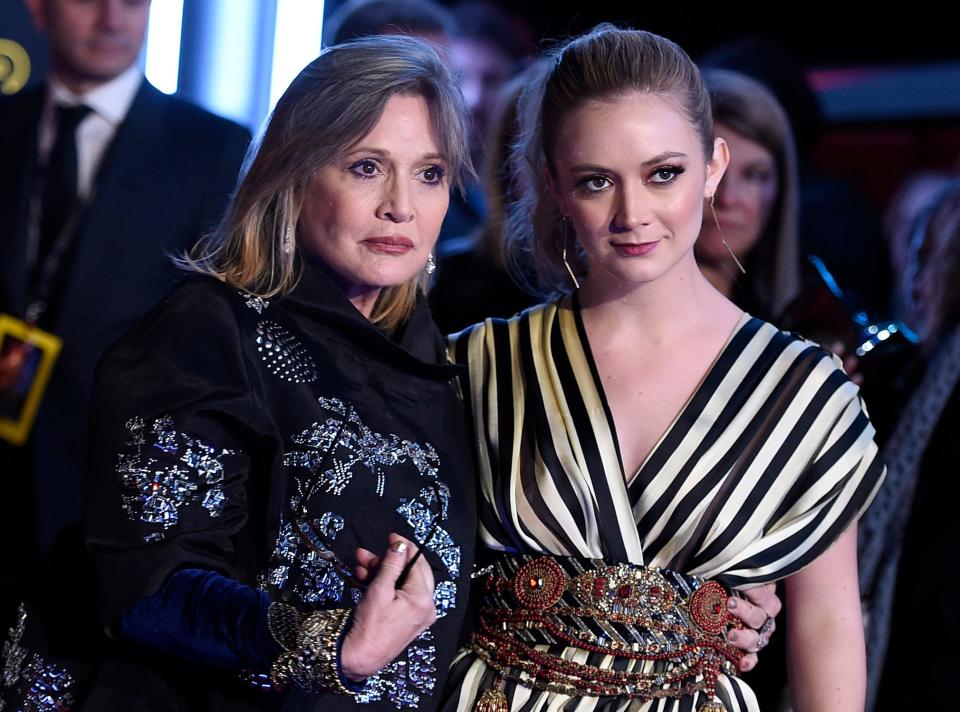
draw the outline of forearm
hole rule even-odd
[[[855,526],[810,566],[786,581],[787,609],[788,661],[793,705],[797,712],[831,712],[862,711],[865,703],[866,670],[864,639],[856,575],[856,537]]]
[[[120,634],[124,638],[183,659],[227,668],[266,670],[282,650],[272,639],[267,626],[267,610],[271,601],[267,594],[211,571],[196,569],[178,571],[168,579],[158,592],[141,600],[124,614],[120,623]]]

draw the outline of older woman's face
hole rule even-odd
[[[730,164],[715,194],[714,205],[723,234],[734,253],[743,261],[756,246],[767,225],[779,191],[776,158],[760,144],[743,136],[721,123],[717,123],[715,133],[726,140],[730,151]],[[704,213],[702,230],[697,245],[697,257],[706,262],[718,262],[730,259],[708,206]]]
[[[399,285],[409,280],[422,270],[435,243],[449,202],[449,182],[446,163],[434,135],[429,103],[422,96],[396,95],[388,101],[379,120],[372,130],[331,164],[318,170],[308,188],[298,224],[298,242],[307,255],[322,262],[339,282],[350,299],[375,296],[382,288]]]

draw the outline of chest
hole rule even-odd
[[[680,348],[640,351],[625,351],[621,349],[600,350],[595,357],[602,388],[613,420],[626,479],[630,481],[661,439],[669,430],[699,386],[712,365],[716,349]]]

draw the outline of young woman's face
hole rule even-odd
[[[693,259],[692,249],[700,229],[704,197],[713,193],[726,165],[726,146],[718,139],[713,157],[705,158],[700,136],[671,97],[639,92],[632,92],[608,101],[592,101],[567,115],[559,125],[553,155],[554,172],[550,187],[562,213],[573,222],[578,240],[588,259],[589,281],[611,279],[629,286],[651,281],[671,271],[680,261]]]
[[[714,205],[719,223],[727,242],[742,262],[756,246],[767,225],[779,191],[778,171],[775,157],[760,144],[739,134],[723,124],[716,123],[716,133],[725,139],[729,147],[730,161],[726,172],[716,191]],[[697,246],[697,255],[704,263],[717,263],[730,260],[729,254],[723,244],[715,221],[707,205],[704,212],[702,229]]]
[[[399,285],[409,280],[422,270],[436,242],[449,202],[449,182],[446,163],[434,135],[429,104],[422,96],[396,95],[389,100],[378,122],[369,133],[329,165],[317,170],[307,190],[298,225],[298,241],[307,255],[322,262],[333,274],[349,297],[378,292],[381,288]]]

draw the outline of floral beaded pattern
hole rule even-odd
[[[366,425],[353,406],[337,398],[318,397],[317,401],[325,416],[290,438],[291,448],[284,454],[284,464],[293,481],[289,504],[293,511],[310,510],[310,504],[356,493],[383,498],[391,495],[390,481],[392,476],[409,478],[410,467],[425,484],[415,496],[397,497],[394,509],[411,528],[410,538],[435,555],[442,563],[449,577],[437,582],[433,596],[439,618],[456,607],[458,590],[456,581],[461,571],[461,548],[442,524],[449,516],[450,489],[439,480],[440,458],[432,444],[409,441],[394,434],[377,432]],[[349,595],[355,604],[361,593],[350,586],[333,563],[307,545],[289,521],[282,522],[268,566],[259,579],[260,586],[276,597],[282,592],[309,606],[334,606]],[[367,681],[355,698],[358,703],[388,702],[398,709],[417,708],[423,696],[432,694],[437,681],[436,648],[429,630],[414,642],[403,655]],[[346,525],[343,516],[332,509],[305,513],[304,519],[329,547]]]
[[[115,470],[122,487],[122,506],[129,519],[147,524],[151,531],[144,535],[144,540],[150,542],[165,539],[166,531],[180,523],[183,508],[197,506],[211,518],[219,517],[224,511],[226,497],[223,487],[225,458],[237,454],[232,450],[219,448],[177,431],[172,416],[162,416],[148,423],[139,417],[132,418],[124,424],[130,436],[117,459]]]
[[[26,629],[28,617],[25,607],[21,602],[14,622],[9,630],[0,655],[3,666],[0,681],[0,710],[6,709],[6,704],[16,701],[16,712],[67,712],[75,702],[73,690],[76,681],[65,669],[45,661],[38,653],[33,653],[23,645],[23,637]]]

